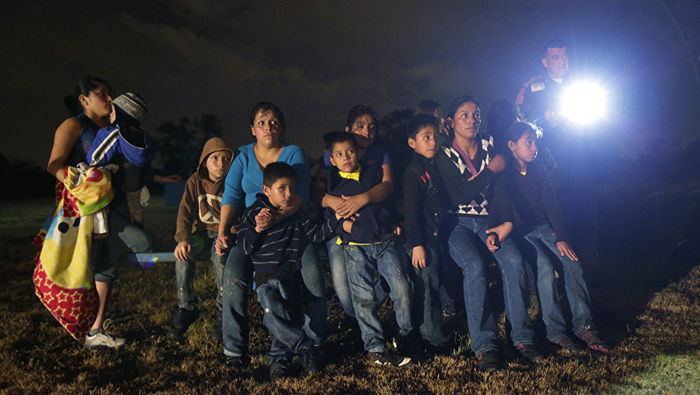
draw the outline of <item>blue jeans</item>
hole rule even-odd
[[[537,286],[543,321],[545,321],[548,341],[556,342],[565,337],[566,327],[565,318],[557,298],[555,270],[563,274],[566,293],[572,314],[572,318],[574,333],[579,333],[587,327],[595,327],[590,313],[590,296],[583,277],[583,270],[580,262],[561,255],[556,245],[556,237],[550,225],[544,224],[527,229],[524,238],[532,249],[528,252],[524,251],[525,258],[530,258],[531,253],[536,257],[531,261],[536,262],[537,280]],[[549,258],[554,253],[554,259]]]
[[[464,272],[463,287],[464,297],[470,335],[472,343],[471,348],[476,355],[497,349],[495,342],[498,332],[488,294],[488,284],[486,276],[486,265],[480,253],[480,249],[485,248],[484,242],[486,238],[487,218],[478,218],[458,215],[456,225],[449,237],[449,252],[455,262]],[[521,255],[511,238],[502,242],[499,249],[493,253],[502,275],[506,316],[512,325],[511,338],[515,346],[534,343],[534,334],[527,310],[528,293],[525,272]]]
[[[425,248],[426,252],[426,268],[417,268],[413,267],[412,274],[412,278],[414,287],[413,300],[413,318],[416,325],[419,325],[419,329],[423,339],[434,346],[442,346],[448,341],[442,330],[442,306],[440,298],[440,266],[445,261],[440,259],[437,250],[433,248]],[[413,249],[407,249],[408,255],[412,257]]]
[[[302,323],[298,314],[298,308],[302,302],[301,298],[302,282],[300,273],[294,273],[283,279],[271,279],[256,288],[259,301],[264,311],[263,322],[265,326],[272,334],[271,346],[266,358],[269,365],[275,362],[289,363],[295,355],[304,350],[310,350],[314,343],[301,328]]]
[[[411,319],[411,284],[408,273],[404,268],[395,242],[393,238],[381,243],[366,245],[345,245],[345,253],[347,268],[347,274],[356,316],[361,330],[365,350],[369,352],[383,352],[386,348],[382,327],[376,311],[383,300],[378,300],[375,285],[380,275],[384,277],[389,285],[400,336],[406,336],[414,330]]]
[[[355,310],[353,304],[351,292],[346,267],[345,246],[341,244],[337,244],[338,237],[335,237],[326,242],[332,279],[334,289],[341,305],[347,316],[355,318]],[[378,303],[381,304],[388,296],[385,281],[383,280],[377,282],[375,287]]]
[[[95,280],[101,282],[111,283],[118,277],[119,267],[125,247],[136,253],[140,253],[149,252],[153,250],[155,243],[155,239],[153,235],[146,231],[140,226],[132,224],[131,216],[126,199],[116,199],[109,207],[110,210],[108,216],[109,236],[105,239],[98,242],[97,258],[95,265]]]
[[[253,278],[253,266],[250,258],[234,246],[229,253],[224,270],[223,285],[223,328],[224,354],[231,356],[240,356],[248,353],[249,328],[247,313],[249,293]],[[323,271],[313,244],[309,243],[304,250],[301,260],[301,273],[303,281],[303,300],[305,308],[305,322],[304,329],[308,337],[314,341],[315,346],[321,347],[327,333],[327,319],[325,285]]]
[[[355,317],[355,312],[347,274],[345,258],[345,247],[336,243],[338,237],[335,237],[326,242],[333,285],[335,291],[337,295],[342,308],[348,316]]]
[[[222,282],[225,265],[227,256],[220,256],[216,254],[215,241],[219,233],[211,231],[204,231],[193,234],[190,241],[191,246],[191,253],[200,253],[197,255],[190,254],[191,257],[185,261],[176,261],[175,269],[178,303],[178,307],[190,310],[196,309],[196,303],[194,295],[195,261],[193,258],[203,257],[205,251],[210,249],[210,258],[214,271],[218,293],[217,291],[216,303],[218,311],[222,310],[223,291]],[[201,242],[202,247],[202,251],[194,251],[196,245]]]

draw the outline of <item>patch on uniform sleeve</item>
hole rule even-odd
[[[540,91],[545,90],[545,84],[542,82],[537,82],[539,83],[534,83],[530,86],[531,90],[532,93]]]

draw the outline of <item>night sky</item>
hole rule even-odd
[[[415,105],[423,99],[436,99],[445,107],[456,97],[468,93],[481,99],[484,114],[492,102],[502,98],[514,100],[519,88],[532,75],[541,73],[540,49],[548,39],[560,37],[570,43],[571,74],[601,80],[612,94],[612,107],[603,129],[620,152],[637,155],[650,137],[662,136],[676,147],[697,138],[700,121],[700,25],[700,8],[693,0],[491,1],[293,1],[220,2],[196,0],[153,1],[4,1],[0,7],[1,133],[0,153],[10,159],[27,159],[46,166],[55,129],[67,116],[62,97],[73,92],[75,82],[87,73],[106,79],[117,92],[137,91],[148,101],[149,111],[144,127],[152,132],[163,121],[210,112],[223,120],[224,136],[235,147],[252,141],[247,116],[256,102],[266,100],[278,104],[287,119],[287,141],[301,145],[311,157],[321,154],[323,133],[342,128],[349,108],[359,103],[373,106],[381,115]]]

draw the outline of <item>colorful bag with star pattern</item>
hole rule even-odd
[[[80,189],[78,196],[90,196],[90,202],[82,201],[71,193],[72,185],[56,184],[57,207],[52,217],[36,238],[33,244],[41,248],[35,259],[36,266],[33,276],[36,294],[44,305],[74,338],[78,340],[84,339],[94,322],[99,308],[99,298],[95,287],[93,269],[89,259],[92,242],[93,226],[93,215],[81,215],[81,211],[93,212],[94,204],[82,204],[96,202],[103,207],[105,196],[108,204],[112,197],[112,189],[104,186],[104,179],[109,180],[109,173],[106,178],[88,171],[89,176],[79,183]],[[71,174],[66,169],[66,180],[72,180],[76,174]]]

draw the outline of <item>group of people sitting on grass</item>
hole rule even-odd
[[[393,167],[388,150],[376,142],[378,115],[368,106],[357,105],[350,110],[344,130],[324,135],[327,150],[313,179],[305,151],[284,141],[286,126],[281,110],[270,102],[259,102],[250,113],[250,129],[255,141],[234,151],[222,138],[212,138],[203,146],[197,170],[188,180],[178,211],[175,256],[175,271],[178,306],[166,331],[171,338],[181,337],[199,316],[194,293],[195,260],[202,260],[200,252],[210,252],[217,288],[217,311],[211,336],[223,342],[226,363],[237,370],[250,364],[249,347],[248,298],[253,284],[264,313],[263,323],[273,336],[266,358],[272,380],[290,376],[292,359],[297,356],[303,372],[310,373],[323,369],[323,348],[328,329],[324,272],[318,254],[320,246],[326,246],[334,291],[349,321],[356,322],[369,360],[383,366],[407,367],[422,355],[450,354],[450,343],[442,328],[443,304],[440,298],[463,298],[471,344],[480,371],[493,371],[502,367],[497,346],[498,328],[489,293],[488,267],[495,261],[502,277],[503,297],[513,345],[525,359],[535,362],[543,360],[528,313],[529,295],[526,262],[533,268],[547,340],[567,350],[591,349],[606,352],[609,347],[600,339],[590,312],[591,303],[578,257],[571,248],[555,192],[544,166],[536,161],[541,130],[532,124],[514,121],[498,144],[508,148],[496,155],[493,137],[480,133],[481,113],[479,101],[468,95],[453,100],[444,120],[438,103],[425,101],[407,124],[406,143],[414,155],[402,165]],[[130,93],[116,98],[106,81],[88,76],[80,81],[72,102],[79,104],[79,115],[65,121],[56,132],[48,170],[61,182],[65,167],[93,161],[92,144],[102,128],[109,128],[113,111],[138,126],[146,112],[145,100]],[[126,189],[123,185],[136,176],[135,185],[142,185],[148,170],[128,171],[130,160],[120,151],[113,156],[126,174],[119,187],[113,182],[115,193],[108,215],[110,233],[95,257],[95,282],[100,300],[98,316],[84,340],[87,347],[120,347],[126,340],[104,331],[104,311],[124,248],[146,251],[153,243],[131,219]],[[399,330],[394,342],[386,336],[377,310],[389,297]],[[574,327],[568,327],[558,296],[557,279],[563,278]],[[176,177],[160,178],[160,182],[177,181]],[[399,180],[404,193],[395,190]]]

